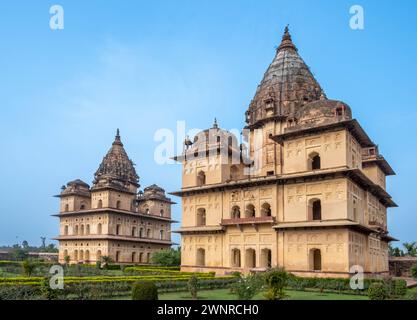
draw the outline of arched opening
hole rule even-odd
[[[261,216],[264,217],[270,217],[272,214],[271,207],[269,203],[264,203],[261,208]]]
[[[86,207],[84,203],[83,202],[80,206],[80,210],[85,210]]]
[[[131,236],[134,237],[136,236],[136,227],[132,227]]]
[[[206,175],[204,171],[200,171],[197,176],[197,186],[202,186],[206,184]]]
[[[103,203],[101,199],[99,201],[98,199],[97,208],[102,208],[103,207]]]
[[[145,212],[146,214],[150,214],[150,209],[149,208],[145,208]]]
[[[90,233],[90,226],[88,223],[86,226],[86,230],[85,231],[86,235],[89,235]]]
[[[252,218],[256,216],[256,213],[254,205],[250,204],[249,203],[246,207],[245,216],[247,218]]]
[[[84,256],[84,260],[87,262],[89,262],[90,258],[90,255],[89,250],[86,250]]]
[[[118,224],[116,226],[116,235],[120,235],[121,233],[121,226],[122,225]]]
[[[199,208],[197,211],[197,226],[205,226],[206,224],[206,210],[203,208]]]
[[[311,199],[309,202],[309,220],[318,221],[322,220],[322,216],[321,201],[320,199]]]
[[[321,169],[321,160],[320,155],[316,152],[314,152],[309,155],[308,163],[309,161],[309,170],[317,170]]]
[[[84,260],[84,252],[85,251],[81,250],[79,252],[79,260],[82,261]]]
[[[68,212],[69,210],[69,206],[70,205],[66,204],[65,203],[64,212]]]
[[[120,251],[116,251],[115,260],[115,262],[120,262],[120,255],[121,255]]]
[[[102,225],[100,222],[97,226],[97,234],[100,235],[102,234]]]
[[[261,267],[266,268],[271,268],[272,264],[272,257],[271,250],[266,248],[261,250],[261,259],[260,263]]]
[[[77,263],[78,259],[78,250],[74,250],[74,261],[76,261]]]
[[[239,169],[236,165],[232,165],[230,168],[230,179],[233,180],[238,180],[239,176]]]
[[[164,240],[164,230],[160,230],[160,240]]]
[[[139,233],[139,237],[142,238],[143,238],[143,228],[140,228]]]
[[[196,265],[199,266],[205,266],[205,249],[199,248],[198,250],[197,248],[196,261]]]
[[[143,259],[143,253],[142,251],[139,255],[139,263],[143,263],[144,262]]]
[[[147,238],[151,238],[151,229],[147,229]]]
[[[79,227],[80,226],[76,225],[74,227],[73,233],[74,235],[78,235],[79,231]]]
[[[151,263],[152,262],[151,259],[151,253],[148,252],[147,255],[147,263]]]
[[[68,255],[68,250],[64,250],[63,256],[64,260]]]
[[[119,199],[116,203],[116,209],[120,209],[121,207],[121,202]]]
[[[97,250],[96,255],[96,261],[100,261],[101,259],[102,254],[101,250]]]
[[[317,271],[321,271],[322,269],[322,263],[321,250],[319,249],[311,249],[310,252],[310,270]]]
[[[232,209],[231,214],[231,218],[234,219],[240,219],[241,217],[240,211],[240,207],[238,206],[234,206]]]
[[[239,268],[241,267],[241,251],[238,249],[233,249],[232,252],[232,258],[231,256],[232,263],[232,267]]]
[[[160,211],[160,216],[163,217],[164,217],[164,211],[162,208]]]
[[[65,226],[64,227],[64,235],[68,235],[68,225],[67,225]]]
[[[84,229],[84,225],[81,225],[80,230],[80,234],[83,235],[84,235],[84,231],[85,233]]]
[[[250,248],[251,249],[246,249],[245,258],[245,267],[248,268],[255,268],[256,266],[256,252],[254,249]]]
[[[132,252],[131,257],[131,262],[135,263],[136,261],[136,252]]]

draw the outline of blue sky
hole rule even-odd
[[[110,146],[118,126],[129,155],[136,163],[142,186],[158,183],[168,191],[179,190],[181,182],[179,165],[156,165],[153,156],[155,147],[154,134],[160,127],[175,130],[177,119],[186,121],[187,129],[209,127],[216,115],[224,129],[241,128],[244,124],[244,113],[264,72],[272,60],[284,28],[288,24],[299,51],[330,98],[343,100],[352,107],[354,114],[398,174],[388,180],[388,189],[400,207],[389,211],[389,225],[391,233],[402,241],[417,240],[417,214],[415,205],[417,172],[414,164],[417,157],[417,81],[417,3],[413,1],[278,1],[231,0],[225,1],[74,1],[1,1],[0,8],[0,149],[1,182],[0,187],[0,245],[25,240],[39,245],[41,235],[51,238],[58,233],[58,220],[50,216],[58,211],[58,199],[52,197],[68,181],[79,177],[90,184],[95,171]],[[52,31],[49,27],[49,7],[54,4],[61,4],[65,11],[65,29]],[[365,29],[353,31],[349,26],[349,8],[356,3],[362,5],[365,11]],[[174,218],[180,220],[180,205],[174,207]]]

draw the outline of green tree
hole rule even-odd
[[[403,250],[402,250],[397,247],[393,247],[390,243],[389,246],[389,256],[394,257],[400,257],[404,256],[404,254]]]
[[[100,260],[101,262],[101,267],[103,268],[107,268],[112,262],[113,264],[113,259],[109,256],[101,256]]]
[[[158,300],[158,291],[155,283],[150,281],[142,281],[135,283],[132,290],[132,300]]]
[[[159,265],[164,266],[180,266],[181,262],[181,253],[179,250],[169,249],[167,250],[163,250],[156,252],[152,255],[152,262]]]
[[[11,252],[11,255],[14,260],[20,261],[24,260],[28,258],[28,251],[19,247],[20,246],[14,246]]]
[[[22,243],[23,250],[24,249],[28,249],[29,247],[28,241],[24,240]]]
[[[417,255],[417,242],[410,242],[412,243],[405,242],[407,243],[403,243],[403,245],[406,251],[405,250],[405,254],[412,257],[416,257]]]
[[[289,274],[282,268],[278,268],[270,271],[265,275],[265,281],[268,289],[265,297],[269,300],[281,300],[285,298],[285,294],[284,289],[287,284],[289,278]]]
[[[26,260],[22,262],[22,266],[23,272],[27,277],[31,277],[36,267],[36,265],[30,260]]]
[[[198,278],[194,275],[192,275],[189,280],[188,283],[187,288],[188,286],[188,290],[190,293],[191,297],[193,300],[197,300],[198,296],[197,297],[198,291]]]

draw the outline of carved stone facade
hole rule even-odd
[[[59,261],[64,263],[65,257],[69,257],[71,263],[94,263],[100,260],[102,256],[109,256],[115,263],[151,263],[152,253],[159,250],[170,248],[172,244],[171,239],[171,209],[172,201],[165,196],[165,190],[155,185],[145,188],[143,192],[138,190],[139,186],[139,178],[132,162],[125,151],[118,132],[111,148],[97,170],[92,187],[79,179],[71,182],[64,186],[60,195],[60,213],[56,215],[60,220],[60,235],[56,238],[59,242]]]
[[[385,190],[385,177],[395,174],[387,162],[379,153],[378,149],[352,115],[350,107],[341,101],[329,100],[298,53],[286,27],[282,42],[272,63],[259,86],[246,114],[248,147],[237,145],[237,139],[231,133],[219,128],[216,121],[212,128],[198,134],[194,141],[186,139],[184,153],[175,159],[183,163],[183,181],[181,190],[172,194],[182,197],[182,226],[178,231],[182,236],[182,271],[215,271],[219,274],[265,270],[278,265],[299,276],[348,277],[353,266],[360,265],[368,275],[388,274],[388,242],[394,239],[387,234],[387,208],[397,206]]]

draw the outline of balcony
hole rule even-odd
[[[370,226],[381,230],[385,230],[387,229],[385,224],[377,221],[375,220],[369,220],[369,224]]]
[[[364,160],[377,159],[379,156],[379,152],[378,147],[371,147],[369,148],[364,148],[362,151],[362,160]]]
[[[271,216],[265,216],[263,217],[254,217],[242,218],[222,219],[221,221],[221,225],[224,226],[238,226],[239,228],[244,225],[250,225],[254,226],[257,230],[257,226],[261,224],[275,224],[276,222],[276,218]]]

